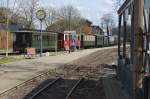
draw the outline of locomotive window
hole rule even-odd
[[[73,35],[69,35],[70,41],[74,40],[73,39]]]
[[[78,40],[80,40],[80,36],[78,34]]]
[[[65,35],[65,40],[67,41],[71,40],[69,39],[70,37],[70,35]]]
[[[67,35],[65,35],[65,40],[67,40]]]

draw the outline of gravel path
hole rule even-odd
[[[115,71],[111,65],[108,64],[111,64],[117,60],[117,49],[115,48],[110,48],[112,49],[107,49],[99,51],[94,52],[91,54],[85,56],[73,61],[68,64],[66,64],[63,66],[57,69],[57,76],[65,77],[65,81],[67,81],[62,83],[52,87],[48,89],[48,94],[47,91],[42,93],[45,95],[41,95],[35,99],[49,99],[45,97],[49,97],[53,99],[60,99],[60,97],[64,97],[66,93],[63,92],[65,91],[64,87],[59,87],[57,86],[60,85],[65,86],[69,84],[70,86],[70,81],[73,81],[73,79],[83,77],[85,78],[85,81],[84,81],[79,85],[71,96],[70,99],[106,99],[105,93],[109,92],[107,91],[105,92],[102,78],[106,78],[115,74]],[[57,87],[58,88],[60,89],[58,91]],[[108,84],[110,83],[108,82],[107,82]],[[66,76],[63,76],[64,75]]]
[[[111,54],[111,49],[108,54],[108,51],[106,51],[113,48],[113,52],[117,50],[114,50],[114,47],[110,47],[111,48],[104,48],[92,49],[84,50],[77,52],[76,52],[69,54],[61,55],[57,56],[45,57],[28,60],[24,60],[12,63],[1,65],[0,66],[0,77],[1,81],[0,86],[0,93],[19,84],[29,79],[34,77],[39,74],[50,69],[58,68],[59,67],[63,65],[61,64],[66,64],[71,63],[81,65],[93,64],[97,64],[97,62],[98,61],[102,61],[100,60],[105,58],[101,58],[99,57],[104,57],[108,59],[109,60],[105,61],[101,62],[104,63],[112,59],[112,55],[113,56],[115,60],[115,58],[114,54]],[[88,60],[82,58],[80,62],[79,63],[80,58],[83,57],[89,57]],[[94,53],[93,57],[92,54],[92,53]],[[97,56],[94,55],[98,54],[97,55]],[[98,64],[102,64],[100,63],[98,63]],[[105,54],[103,54],[104,53],[105,51]],[[91,60],[94,59],[93,61]],[[92,55],[92,59],[91,57]],[[79,60],[77,60],[78,58]],[[101,52],[102,50],[102,53]]]
[[[80,65],[84,65],[86,66],[90,65],[88,66],[93,65],[108,64],[116,63],[117,57],[117,49],[115,48],[110,48],[112,49],[107,49],[99,51],[97,51],[84,57],[78,59],[72,62],[72,64]]]

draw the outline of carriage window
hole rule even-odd
[[[25,43],[26,42],[25,38],[25,34],[23,34],[22,37],[22,43]]]
[[[34,40],[40,40],[40,36],[36,35],[34,36]]]
[[[40,36],[38,34],[37,39],[38,40],[40,40]]]
[[[13,35],[13,40],[15,43],[16,39],[16,35],[17,34]]]
[[[65,40],[68,41],[69,41],[68,35],[65,35]]]
[[[85,35],[84,38],[85,42],[87,39],[87,37]]]
[[[33,40],[36,40],[36,37],[38,36],[34,35],[33,38]]]

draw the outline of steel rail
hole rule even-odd
[[[39,91],[32,95],[29,99],[33,99],[37,96],[42,92],[47,89],[47,88],[51,86],[61,79],[62,78],[57,78],[57,79],[49,83],[39,90]]]
[[[77,87],[84,79],[85,78],[81,78],[73,87],[69,92],[65,98],[65,99],[69,99],[69,98]]]

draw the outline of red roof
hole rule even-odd
[[[103,35],[103,31],[100,27],[92,26],[84,26],[82,29],[82,31],[83,33],[96,35],[96,34]]]

